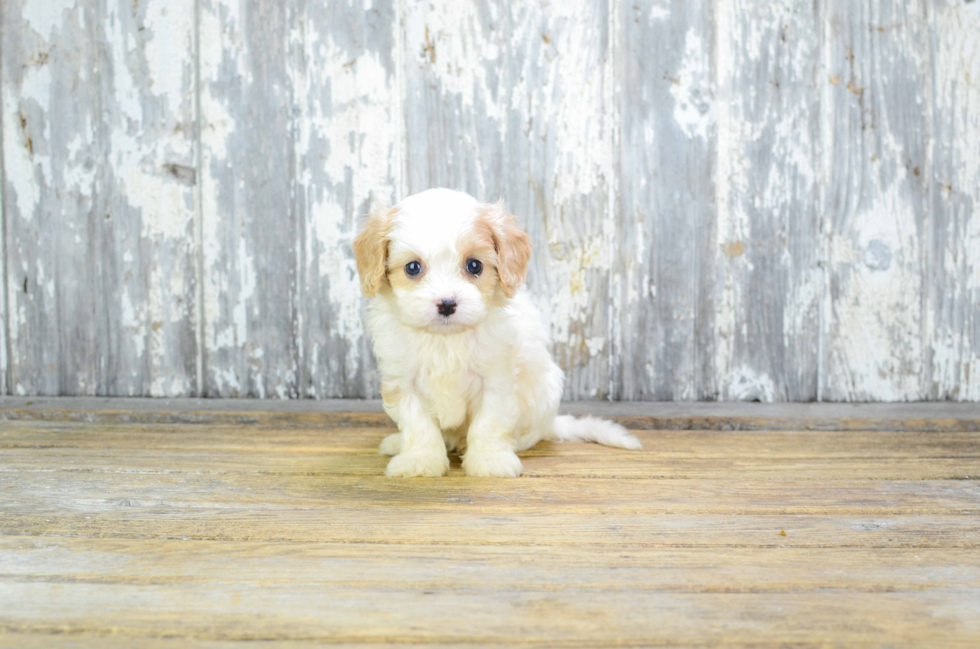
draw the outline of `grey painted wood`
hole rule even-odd
[[[583,0],[553,4],[488,2],[462,3],[453,1],[409,4],[406,16],[405,49],[407,184],[409,194],[435,185],[461,189],[491,201],[500,198],[531,236],[534,245],[529,284],[550,324],[556,358],[567,372],[569,397],[606,397],[609,390],[609,309],[608,288],[614,228],[609,207],[611,190],[612,78],[608,22],[610,7],[606,1]]]
[[[8,329],[10,320],[7,316],[8,310],[7,267],[6,260],[7,226],[3,216],[2,208],[0,208],[0,396],[8,394],[8,375],[11,367],[8,362],[9,352],[9,338]],[[4,182],[2,150],[3,152],[3,111],[0,109],[0,206],[3,206]],[[2,101],[3,56],[2,47],[0,47],[0,101]],[[0,44],[2,44],[2,37],[0,37]]]
[[[619,180],[618,249],[614,273],[614,352],[618,361],[613,396],[620,399],[660,400],[718,398],[717,378],[713,369],[716,338],[713,330],[715,290],[714,262],[716,230],[715,145],[716,139],[715,92],[712,74],[712,35],[710,3],[703,1],[629,1],[620,3],[622,65],[620,98],[622,119],[618,164]]]
[[[6,276],[0,302],[0,393],[236,397],[372,397],[378,389],[349,242],[373,198],[387,203],[434,185],[463,189],[489,201],[501,197],[535,241],[528,284],[550,323],[555,356],[567,372],[569,399],[980,400],[980,3],[961,0],[674,1],[571,0],[559,3],[508,3],[501,0],[311,2],[307,0],[14,0],[0,5],[0,86],[3,94],[0,263]]]
[[[731,400],[806,401],[817,399],[820,301],[823,277],[818,195],[821,89],[828,82],[821,73],[821,18],[814,3],[741,0],[715,5],[715,20],[718,133],[716,187],[718,193],[717,240],[712,251],[717,262],[715,280],[715,374],[720,397]]]
[[[610,28],[612,12],[618,9],[611,0],[572,0],[560,3],[508,3],[502,102],[505,107],[502,198],[533,239],[532,267],[528,283],[550,325],[554,355],[566,374],[565,398],[606,398],[610,395],[611,319],[613,312],[610,291],[610,280],[616,245],[613,150],[617,127],[615,37]]]
[[[831,83],[826,94],[823,216],[827,222],[828,287],[824,295],[826,331],[821,396],[830,400],[868,400],[884,393],[897,400],[913,400],[929,391],[923,380],[924,338],[924,252],[931,167],[928,143],[931,136],[930,56],[925,4],[921,2],[849,2],[843,0],[826,2],[824,54]]]
[[[297,206],[296,143],[297,115],[295,93],[291,77],[298,51],[294,4],[274,1],[202,0],[200,11],[201,120],[202,124],[203,342],[204,393],[209,396],[292,397],[299,396],[299,346],[296,329],[300,300],[298,285],[300,214]]]
[[[379,394],[369,340],[364,330],[360,284],[350,248],[362,216],[370,210],[372,198],[391,206],[399,197],[402,157],[400,144],[402,132],[399,59],[400,29],[395,5],[390,1],[367,0],[350,3],[301,2],[296,10],[301,55],[293,58],[293,80],[298,113],[296,203],[300,218],[300,310],[303,315],[298,328],[302,358],[299,370],[300,394],[305,397],[365,397]]]
[[[933,141],[932,172],[927,189],[929,197],[927,226],[925,235],[927,263],[925,313],[926,323],[924,368],[926,385],[924,397],[932,399],[960,399],[980,401],[980,254],[980,218],[976,212],[980,202],[980,35],[980,5],[943,0],[930,6],[929,23],[933,101],[931,124]]]
[[[61,394],[178,395],[194,393],[196,358],[194,296],[193,182],[194,166],[193,1],[142,4],[93,0],[38,2],[28,0],[3,3],[4,213],[6,223],[10,350],[10,392],[24,394]]]
[[[501,192],[502,155],[502,125],[508,96],[505,79],[508,51],[506,34],[507,22],[503,3],[486,0],[461,2],[439,0],[431,2],[406,2],[404,6],[404,66],[405,164],[404,192],[409,194],[439,186],[463,190],[482,197],[498,197]]]

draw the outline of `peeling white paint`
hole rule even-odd
[[[22,15],[25,23],[45,40],[49,40],[53,37],[55,29],[61,26],[65,19],[65,14],[77,8],[77,0],[34,0],[24,2],[22,6]],[[79,16],[84,16],[84,11],[78,11]]]
[[[8,369],[10,360],[7,354],[7,329],[10,325],[11,316],[7,311],[7,293],[10,288],[5,281],[0,280],[0,395],[10,394],[10,387],[8,383]],[[0,269],[7,269],[6,250],[6,240],[0,235]],[[3,186],[0,182],[0,205],[3,205]],[[6,274],[0,271],[0,278],[6,279]],[[5,231],[1,227],[0,232]]]
[[[670,8],[662,5],[652,5],[647,19],[651,22],[663,22],[669,19],[670,15]]]
[[[606,338],[597,336],[595,337],[587,338],[585,341],[590,356],[596,356],[603,351],[606,345]]]
[[[44,109],[50,105],[51,74],[47,66],[27,68],[24,72],[23,81],[18,94],[3,92],[3,102],[5,118],[3,122],[5,167],[6,180],[15,195],[19,216],[28,221],[34,218],[35,208],[41,199],[41,186],[52,186],[51,158],[41,153],[47,146],[50,136],[50,127],[44,118]]]
[[[734,400],[773,402],[776,396],[775,386],[772,380],[768,375],[759,373],[750,368],[742,366],[737,368],[732,372],[726,392]]]
[[[914,213],[898,180],[881,190],[879,201],[854,214],[854,238],[843,236],[832,239],[832,265],[843,271],[842,277],[844,293],[835,304],[835,341],[830,370],[836,374],[841,389],[859,398],[865,394],[882,395],[888,400],[913,400],[920,393],[922,365],[921,325],[919,308],[922,285],[919,263],[919,246]],[[893,260],[887,267],[880,266],[865,254],[872,242],[890,250]]]
[[[560,279],[555,292],[550,297],[550,316],[552,340],[557,343],[577,346],[579,340],[571,334],[572,323],[581,322],[586,315],[591,312],[592,305],[588,288],[590,275],[587,271],[610,269],[610,255],[601,238],[595,237],[586,241],[582,248],[574,248],[557,256],[553,251],[552,264],[552,275]]]
[[[145,315],[142,309],[142,305],[138,308],[129,294],[128,290],[124,289],[121,299],[121,326],[129,342],[135,347],[135,356],[142,357],[145,351],[145,339],[146,335],[145,320]]]
[[[848,28],[791,2],[706,3],[682,7],[659,0],[623,5],[584,0],[509,6],[504,11],[470,2],[397,3],[391,35],[346,19],[326,22],[318,6],[288,7],[281,27],[285,56],[262,73],[269,102],[288,114],[295,175],[289,189],[297,210],[297,255],[270,268],[248,220],[267,218],[239,202],[247,187],[237,146],[254,124],[231,98],[254,82],[250,51],[261,38],[246,29],[280,7],[219,0],[200,4],[201,169],[193,149],[194,1],[150,0],[92,15],[73,0],[28,0],[10,14],[28,52],[4,50],[5,63],[19,72],[3,79],[5,195],[21,239],[7,242],[8,297],[11,359],[0,331],[0,369],[46,361],[30,347],[36,304],[54,304],[61,269],[34,243],[40,217],[65,220],[61,239],[72,262],[94,241],[81,215],[105,202],[115,258],[102,261],[119,273],[120,392],[164,396],[189,393],[193,379],[179,373],[183,326],[201,316],[209,386],[232,395],[289,396],[294,385],[308,397],[370,384],[358,281],[349,248],[360,212],[371,197],[400,197],[425,163],[458,169],[474,193],[533,191],[531,218],[546,235],[536,270],[557,353],[569,366],[573,394],[594,397],[627,381],[636,394],[651,394],[671,371],[671,394],[686,399],[716,387],[720,399],[783,399],[793,376],[817,370],[827,398],[906,399],[929,397],[980,400],[980,343],[975,338],[980,285],[980,110],[980,3],[912,4],[901,31],[873,33],[857,14],[835,14]],[[660,169],[619,168],[625,146],[671,155],[657,123],[681,130],[691,148],[713,152],[715,220],[698,246],[699,295],[680,295],[652,259],[665,252],[643,215],[621,214],[622,180],[648,197],[679,196]],[[621,78],[625,23],[651,30],[678,28],[679,62],[672,71],[643,62],[657,96],[631,142],[619,142],[623,90],[639,80]],[[623,343],[641,325],[668,329],[692,348],[699,344],[705,314],[714,333],[704,359],[691,352],[684,368],[662,347],[645,359],[623,358]],[[291,333],[253,326],[268,297],[258,294],[266,272],[295,274],[297,306]],[[423,160],[407,160],[406,111],[426,100],[447,149]],[[92,50],[108,56],[65,76],[52,62],[86,28],[107,39]],[[809,195],[818,195],[823,223],[812,264],[787,243],[812,216]],[[97,99],[81,96],[78,122],[66,121],[52,103],[69,81],[89,93],[99,77],[109,83]],[[820,369],[772,363],[804,346],[815,334]],[[757,342],[760,304],[780,305],[782,317],[772,336]],[[102,389],[95,374],[73,367],[61,375],[82,392]],[[758,295],[760,268],[785,292],[767,302]],[[337,12],[387,11],[369,1],[336,6]],[[16,374],[7,389],[29,395],[39,386]],[[275,342],[292,336],[301,352],[295,360]],[[195,279],[184,271],[200,252],[204,275]],[[699,385],[695,362],[708,370],[708,386]],[[945,230],[921,223],[926,209]],[[194,279],[203,285],[200,305],[192,298]],[[624,259],[619,246],[632,239],[636,244]],[[639,312],[656,298],[667,308]],[[813,334],[818,310],[825,326]]]
[[[675,102],[673,116],[678,125],[689,138],[698,138],[706,140],[711,132],[714,119],[712,108],[714,101],[712,85],[709,50],[697,32],[692,29],[687,32],[682,63],[671,83],[670,90]]]
[[[502,60],[503,53],[493,38],[483,38],[485,31],[482,25],[480,8],[475,3],[443,0],[416,7],[411,6],[406,16],[406,45],[418,65],[429,66],[444,91],[458,97],[464,110],[472,110],[476,101],[480,101],[482,109],[487,110],[490,117],[497,119],[503,118],[503,105],[492,100],[488,71]],[[486,5],[490,20],[498,25],[501,18],[497,13],[497,4]]]
[[[155,0],[141,5],[146,11],[143,20],[144,34],[150,33],[146,39],[145,52],[149,76],[149,89],[154,95],[171,97],[176,100],[182,100],[186,81],[192,73],[191,66],[193,59],[183,56],[174,56],[174,53],[193,52],[193,40],[194,2],[170,2]]]
[[[713,106],[716,122],[716,145],[715,201],[717,213],[717,241],[722,242],[740,241],[745,237],[748,224],[744,214],[733,213],[731,203],[732,178],[735,171],[730,103],[732,98],[726,81],[731,78],[733,69],[730,47],[730,39],[732,17],[728,3],[716,3],[714,48],[716,52],[716,72],[718,100]],[[736,305],[740,299],[740,292],[731,274],[726,272],[722,277],[718,301],[714,315],[715,345],[714,367],[720,377],[730,377],[736,324]],[[716,252],[716,259],[725,264],[722,252],[719,248]]]

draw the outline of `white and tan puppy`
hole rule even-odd
[[[353,244],[364,295],[373,297],[367,321],[382,378],[381,391],[385,409],[401,431],[384,439],[379,452],[392,456],[385,474],[391,477],[442,476],[449,470],[448,451],[462,451],[464,471],[470,476],[517,477],[523,468],[516,452],[530,448],[541,440],[589,441],[627,449],[640,449],[640,442],[619,425],[604,420],[557,415],[565,376],[550,356],[548,335],[539,313],[522,287],[530,254],[530,239],[499,204],[483,204],[467,194],[445,189],[432,189],[407,198],[392,208],[376,207]]]

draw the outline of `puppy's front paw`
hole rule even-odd
[[[384,438],[379,447],[379,454],[383,455],[392,456],[397,455],[401,450],[401,433],[394,433]]]
[[[512,451],[482,452],[471,450],[466,453],[462,463],[463,468],[467,476],[474,477],[505,477],[514,478],[520,476],[522,469],[522,465],[517,455]]]
[[[442,452],[430,451],[412,451],[401,453],[392,457],[387,466],[385,473],[387,477],[395,478],[426,477],[440,477],[446,475],[449,469],[449,461],[448,456],[444,450]]]

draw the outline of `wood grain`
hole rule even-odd
[[[528,286],[550,325],[553,354],[566,372],[569,399],[848,401],[980,400],[979,143],[980,9],[967,0],[838,0],[759,2],[572,0],[537,4],[482,0],[310,2],[306,0],[10,0],[0,10],[0,201],[1,209],[0,394],[239,397],[378,397],[375,369],[349,243],[372,198],[387,203],[434,185],[466,190],[487,201],[502,198],[534,240]]]
[[[925,2],[894,3],[889,1],[826,3],[825,57],[831,78],[825,117],[826,177],[823,213],[828,243],[828,291],[824,295],[824,325],[830,333],[824,345],[824,371],[821,396],[830,400],[865,400],[887,388],[897,401],[924,398],[929,390],[923,379],[923,361],[926,342],[923,338],[925,278],[923,274],[924,232],[928,217],[927,201],[932,173],[930,151],[932,98],[929,92],[929,44]]]
[[[298,112],[294,127],[296,143],[296,206],[301,219],[299,289],[301,318],[296,324],[301,355],[298,368],[299,394],[304,397],[369,397],[378,394],[373,356],[362,322],[362,298],[351,247],[362,217],[369,212],[372,198],[390,206],[402,195],[401,107],[400,86],[400,28],[395,3],[389,0],[346,3],[295,2],[297,54],[291,58],[290,73]]]
[[[816,645],[973,646],[980,640],[980,440],[974,431],[640,430],[644,451],[626,452],[583,444],[541,444],[523,455],[527,477],[515,480],[466,479],[455,459],[449,478],[426,480],[388,480],[375,448],[391,428],[329,424],[286,411],[264,420],[232,419],[236,413],[197,413],[210,420],[126,421],[116,412],[75,412],[88,417],[8,418],[0,431],[0,644],[19,646],[152,646],[167,641],[190,646],[237,646],[244,642],[362,644],[382,643],[559,646],[812,646]]]
[[[716,341],[712,329],[715,283],[712,270],[716,227],[715,139],[717,126],[713,106],[711,3],[699,0],[695,2],[646,0],[620,3],[621,72],[620,83],[621,134],[617,158],[619,177],[618,233],[613,286],[613,350],[617,361],[612,396],[617,399],[670,400],[713,399],[719,397],[712,352]]]
[[[297,278],[300,219],[295,202],[296,186],[295,98],[290,75],[294,53],[292,13],[287,3],[214,0],[201,3],[200,23],[202,230],[203,242],[203,391],[209,396],[298,397],[299,347],[295,328],[300,302]]]
[[[980,273],[980,261],[976,252],[980,247],[980,221],[975,212],[980,198],[980,117],[980,10],[959,2],[938,2],[929,12],[933,70],[932,153],[932,174],[928,188],[930,217],[924,236],[928,268],[925,308],[927,347],[924,370],[929,389],[929,398],[979,401],[980,383],[974,379],[980,375]],[[974,380],[963,380],[972,375]]]
[[[616,214],[614,157],[619,108],[614,100],[618,81],[616,20],[617,4],[614,0],[578,0],[559,3],[507,3],[505,86],[507,91],[501,195],[533,239],[532,264],[528,284],[549,322],[556,360],[566,372],[566,394],[571,398],[609,398],[612,387],[611,367],[615,364],[610,332],[614,315],[610,280],[619,242]]]
[[[820,303],[823,281],[820,229],[817,182],[820,160],[820,86],[827,82],[820,73],[821,25],[816,3],[749,1],[717,4],[715,11],[718,118],[718,194],[717,241],[712,252],[717,260],[717,304],[714,318],[717,341],[714,364],[720,397],[727,400],[810,401],[818,398]]]
[[[14,317],[9,320],[10,392],[17,394],[95,394],[183,396],[195,393],[196,343],[196,242],[193,229],[195,206],[194,2],[111,3],[86,0],[68,3],[4,2],[2,10],[4,162],[7,299]]]

